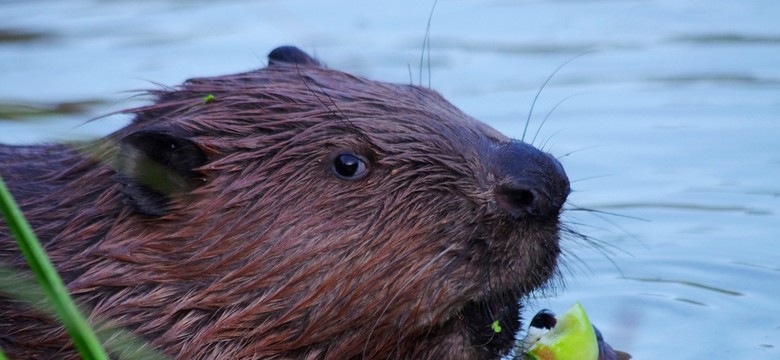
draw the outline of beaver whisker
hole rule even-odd
[[[567,60],[556,68],[544,81],[535,94],[528,112],[527,118],[523,130],[520,140],[524,141],[530,122],[533,112],[535,106],[537,102],[540,95],[547,85],[557,73],[567,65],[580,57],[581,57],[592,52],[593,51],[585,51]],[[544,123],[544,120],[537,130],[537,134],[539,132],[541,127]]]
[[[573,225],[580,226],[587,226],[576,222],[568,221],[561,226],[562,238],[565,240],[573,240],[580,241],[597,251],[607,260],[611,263],[616,270],[622,274],[620,267],[613,259],[617,251],[627,254],[629,254],[615,245],[603,240],[587,235],[572,228]],[[570,267],[566,259],[573,258],[590,273],[592,271],[585,260],[574,252],[568,251],[563,251],[561,258],[561,264],[571,274],[576,273]]]
[[[576,96],[582,95],[582,93],[570,95],[564,98],[555,104],[547,113],[538,127],[530,143],[532,145],[534,145],[539,134],[540,134],[541,130],[554,111],[561,105],[568,100]],[[545,140],[545,145],[539,146],[540,149],[546,149],[546,143],[548,143],[552,137],[552,135]],[[553,135],[557,134],[559,132],[555,132]]]
[[[430,33],[433,15],[437,6],[438,0],[434,0],[434,2],[432,6],[428,16],[422,49],[420,56],[419,73],[419,86],[423,86],[422,85],[423,61],[427,51],[428,86],[429,90],[431,87],[431,77],[430,42]]]
[[[324,107],[337,118],[345,122],[348,126],[348,128],[366,144],[373,145],[373,141],[355,125],[349,119],[339,107],[335,101],[328,93],[323,86],[314,79],[310,77],[305,77],[301,74],[299,64],[295,64],[296,70],[303,84],[309,91],[319,102]],[[336,110],[339,116],[315,93],[306,80],[308,79],[318,86],[320,90],[327,98]]]

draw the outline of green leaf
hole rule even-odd
[[[498,320],[495,320],[491,325],[492,330],[496,333],[500,333],[502,332],[502,328]]]

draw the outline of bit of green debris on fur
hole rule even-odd
[[[203,102],[207,104],[215,101],[215,96],[212,94],[208,94],[203,98]]]
[[[491,325],[492,330],[496,333],[500,333],[502,332],[502,328],[498,320],[495,320]]]

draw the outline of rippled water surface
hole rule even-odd
[[[140,103],[131,90],[177,84],[190,77],[226,74],[264,66],[266,53],[279,44],[295,44],[321,58],[331,67],[386,81],[423,83],[430,84],[465,111],[514,137],[521,137],[532,99],[546,78],[569,59],[582,55],[555,74],[536,103],[526,139],[561,157],[574,186],[566,219],[570,227],[593,238],[588,242],[568,237],[562,273],[565,283],[553,296],[531,300],[529,313],[545,306],[561,312],[578,300],[614,346],[631,352],[638,359],[780,359],[780,203],[780,2],[773,0],[728,1],[724,0],[439,1],[432,20],[430,58],[419,75],[422,44],[431,3],[415,1],[150,1],[0,1],[0,141],[18,143],[71,140],[105,134],[129,120],[118,115],[83,125],[84,120]]]

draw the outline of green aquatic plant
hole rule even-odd
[[[61,102],[29,102],[0,100],[0,119],[9,120],[33,120],[45,117],[61,116],[66,115],[83,114],[87,113],[92,109],[105,103],[105,100],[95,99],[88,99],[83,101]]]
[[[0,209],[11,233],[16,240],[35,278],[20,273],[0,263],[0,288],[3,294],[30,304],[37,310],[47,315],[55,316],[64,324],[83,360],[96,360],[109,359],[101,343],[107,347],[111,353],[123,359],[165,360],[167,358],[151,346],[125,329],[108,328],[95,332],[71,298],[60,277],[0,176]],[[8,359],[0,348],[0,360]]]
[[[74,303],[60,277],[9,191],[1,177],[0,179],[0,208],[9,228],[29,266],[60,321],[64,324],[65,328],[83,359],[109,359],[96,335]]]

